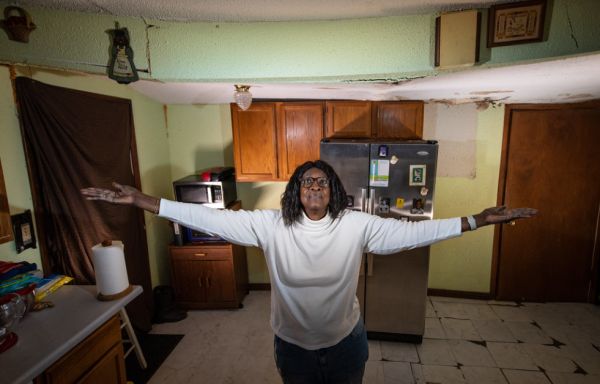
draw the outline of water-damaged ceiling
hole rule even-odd
[[[574,102],[600,99],[600,54],[593,53],[585,56],[564,58],[538,63],[479,69],[450,73],[441,72],[437,75],[396,83],[380,82],[319,84],[249,84],[255,99],[358,99],[381,100],[420,100],[451,104],[478,102],[489,104],[518,103],[547,103]],[[149,0],[20,0],[13,2],[20,6],[30,6],[96,13],[106,15],[141,17],[151,19],[180,22],[216,21],[221,22],[252,22],[351,19],[433,13],[488,7],[494,4],[511,2],[515,0],[494,1],[484,0],[252,0],[222,0],[218,1],[176,0],[165,2]],[[164,83],[148,81],[140,81],[130,86],[163,104],[205,104],[228,103],[233,101],[234,88],[232,84],[214,83]]]
[[[344,99],[369,100],[422,100],[450,104],[459,104],[475,102],[484,102],[488,104],[522,103],[563,103],[600,99],[600,54],[585,56],[534,64],[466,71],[396,83],[274,84],[250,84],[254,99]],[[216,104],[232,102],[234,90],[233,84],[215,83],[204,84],[190,83],[164,83],[142,81],[129,85],[163,104]]]

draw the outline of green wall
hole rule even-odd
[[[15,105],[9,70],[7,66],[0,66],[0,157],[6,185],[9,208],[11,215],[22,213],[28,209],[33,212],[33,204],[30,191],[27,167],[24,154],[20,128]],[[39,249],[29,249],[17,255],[15,241],[0,244],[0,261],[25,261],[38,264],[41,269]]]
[[[142,185],[142,190],[151,195],[172,198],[171,167],[164,114],[162,105],[130,88],[105,78],[84,76],[64,71],[41,70],[33,68],[19,67],[18,75],[29,77],[48,84],[132,100],[134,120]],[[27,209],[33,210],[31,195],[20,130],[14,103],[9,71],[8,67],[0,66],[0,138],[0,155],[4,172],[11,216]],[[171,230],[166,221],[146,213],[146,224],[153,285],[170,283],[170,272],[166,247],[172,240]],[[35,262],[41,267],[39,249],[29,249],[19,254],[16,253],[14,241],[0,245],[0,261],[22,261]]]
[[[435,210],[433,218],[453,218],[478,213],[489,207],[496,206],[504,119],[504,106],[485,110],[477,113],[476,144],[476,178],[462,177],[453,178],[441,177],[436,180]],[[489,226],[473,232],[464,233],[462,237],[448,240],[432,246],[429,274],[429,288],[477,292],[489,292],[493,246],[494,226]],[[445,161],[441,155],[438,162]],[[475,111],[475,104],[469,106]],[[461,133],[456,131],[457,137]],[[440,146],[444,145],[440,140]]]
[[[176,82],[230,82],[241,80],[248,82],[301,82],[412,78],[439,74],[433,68],[435,14],[335,21],[239,23],[176,23],[128,17],[52,10],[42,8],[26,7],[38,28],[30,34],[30,43],[24,44],[0,38],[0,61],[73,69],[105,75],[109,57],[110,39],[105,31],[115,28],[115,21],[129,30],[137,68],[150,71],[139,75],[144,78]],[[557,57],[583,54],[600,50],[600,0],[550,0],[546,21],[545,42],[490,49],[485,48],[487,31],[487,9],[482,10],[481,48],[481,66],[495,66],[521,62],[541,61]],[[2,9],[8,4],[0,3]]]

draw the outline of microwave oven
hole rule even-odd
[[[237,196],[235,178],[235,172],[234,168],[228,167],[222,167],[218,168],[214,168],[200,174],[191,175],[173,182],[175,200],[179,202],[202,204],[212,208],[219,208],[224,209],[230,203],[236,200]]]
[[[219,167],[206,170],[198,174],[188,176],[173,182],[175,200],[181,202],[199,204],[218,209],[223,209],[237,200],[237,194],[235,180],[235,169],[231,167]],[[187,228],[176,223],[174,223],[173,229],[176,246],[182,246],[189,241],[225,241],[219,237],[214,236]]]

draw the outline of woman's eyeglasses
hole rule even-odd
[[[300,179],[300,183],[302,187],[308,188],[312,187],[315,181],[317,182],[318,186],[324,188],[329,186],[329,180],[326,178],[317,178],[308,177]]]

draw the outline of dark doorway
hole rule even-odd
[[[492,292],[498,300],[536,301],[593,302],[596,294],[599,249],[597,243],[600,203],[600,102],[551,105],[510,105],[506,107],[505,124],[499,186],[498,203],[510,207],[530,207],[539,209],[541,213],[535,219],[519,221],[513,226],[505,224],[496,228],[492,280]]]

